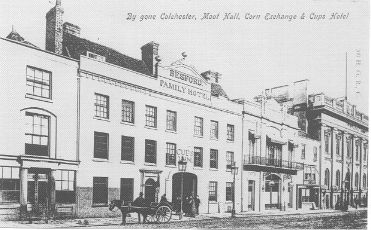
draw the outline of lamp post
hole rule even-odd
[[[233,189],[232,198],[233,204],[232,208],[231,217],[235,217],[235,178],[238,173],[238,167],[237,167],[235,162],[233,162],[231,166],[231,172],[233,175]]]
[[[185,175],[183,175],[186,170],[187,162],[187,160],[186,162],[183,156],[178,162],[178,168],[181,173],[181,195],[180,208],[180,212],[179,219],[182,219],[183,215],[183,176]]]

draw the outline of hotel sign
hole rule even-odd
[[[210,96],[211,94],[210,89],[210,84],[198,74],[187,66],[179,65],[177,66],[163,67],[159,67],[159,86],[165,91],[175,96],[179,96],[190,100],[194,100],[202,102],[210,101]]]

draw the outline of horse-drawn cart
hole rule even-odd
[[[134,204],[130,202],[126,204],[122,204],[122,200],[112,200],[109,206],[109,210],[111,210],[111,211],[116,207],[120,209],[122,213],[122,224],[126,224],[126,217],[128,213],[132,213],[135,212],[139,214],[143,214],[143,223],[147,222],[152,223],[166,223],[170,221],[172,216],[172,205],[168,202],[152,203],[149,205],[137,206]],[[140,219],[139,217],[139,221],[140,223]]]

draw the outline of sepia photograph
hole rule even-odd
[[[259,0],[243,1],[207,0],[203,1],[189,0],[131,1],[111,0],[0,0],[0,175],[0,228],[48,228],[223,229],[368,229],[368,164],[370,4],[369,0]]]

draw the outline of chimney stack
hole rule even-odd
[[[141,47],[142,55],[142,59],[148,68],[150,72],[151,75],[155,75],[156,71],[156,58],[158,55],[158,50],[159,44],[153,41],[150,42]]]
[[[206,71],[202,73],[201,74],[202,78],[203,77],[208,81],[210,81],[210,83],[219,83],[219,79],[221,78],[221,74],[220,73],[209,70],[207,71]]]
[[[63,29],[63,17],[62,17],[64,12],[62,7],[61,6],[61,0],[56,0],[56,5],[51,9],[49,11],[46,15],[46,50],[57,53],[58,54],[62,54]]]

